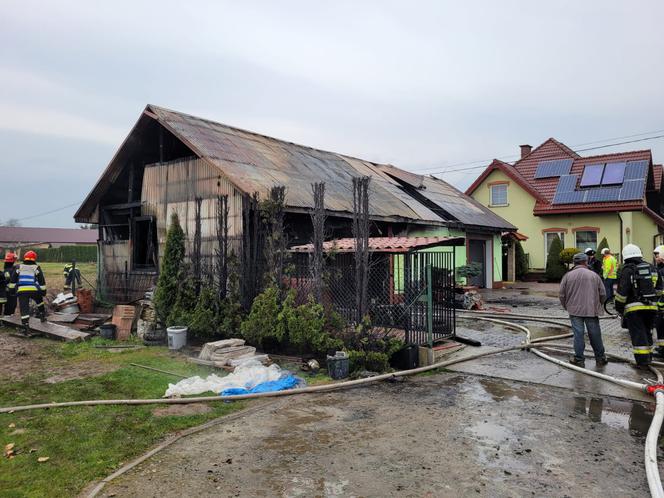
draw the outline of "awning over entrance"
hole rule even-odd
[[[369,237],[368,242],[369,252],[380,253],[405,253],[433,247],[446,246],[460,246],[464,245],[465,241],[464,237],[443,237],[437,236],[435,237]],[[355,238],[344,238],[323,242],[323,252],[351,253],[355,253]],[[299,253],[312,253],[314,249],[312,244],[306,244],[291,247],[289,251]]]

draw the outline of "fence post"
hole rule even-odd
[[[426,275],[427,297],[427,325],[428,343],[431,350],[433,349],[433,292],[432,285],[433,281],[432,276],[432,266],[430,260],[426,266]]]

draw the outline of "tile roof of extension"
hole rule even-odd
[[[607,202],[600,202],[556,205],[552,203],[559,181],[559,177],[535,178],[538,164],[542,161],[558,159],[572,159],[570,174],[581,175],[585,166],[591,164],[646,160],[651,166],[652,158],[650,150],[642,150],[582,157],[571,149],[555,139],[550,138],[512,165],[497,160],[493,161],[467,190],[466,194],[471,194],[489,175],[493,171],[497,169],[502,171],[532,195],[537,200],[532,214],[539,215],[568,213],[584,211],[593,212],[641,210],[650,216],[654,215],[660,218],[654,221],[660,222],[662,218],[651,210],[647,208],[645,199]],[[657,190],[661,187],[662,175],[662,167],[649,168],[647,183],[648,190]]]
[[[0,227],[0,243],[17,243],[21,244],[30,243],[40,244],[43,243],[74,244],[96,244],[98,236],[98,231],[94,229],[85,229],[22,227]]]
[[[653,164],[653,169],[654,183],[653,190],[658,191],[660,191],[662,186],[662,180],[663,168],[661,164],[655,164],[654,166]]]
[[[369,237],[368,247],[370,252],[395,253],[406,253],[415,250],[439,246],[446,246],[463,245],[465,240],[464,237]],[[324,252],[351,253],[355,252],[355,238],[343,238],[324,242],[323,247]],[[306,244],[292,247],[288,250],[292,252],[310,253],[313,252],[313,244]]]
[[[390,166],[296,144],[152,105],[148,105],[138,122],[155,120],[172,133],[196,154],[215,167],[240,190],[246,193],[258,192],[264,196],[272,186],[286,185],[286,207],[293,211],[306,210],[312,207],[311,183],[325,182],[325,204],[328,211],[349,216],[353,211],[352,177],[370,176],[370,215],[375,219],[445,226],[463,224],[497,230],[512,230],[516,228],[487,208],[440,180],[434,180]],[[123,149],[124,143],[95,187],[76,214],[75,219],[85,219],[93,210],[104,188],[110,188],[109,179],[121,169],[122,161],[116,159]],[[428,192],[428,188],[450,205],[440,205],[412,194],[411,190]],[[132,133],[125,142],[131,141]]]

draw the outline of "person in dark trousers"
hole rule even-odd
[[[587,248],[584,252],[588,258],[587,267],[591,270],[598,274],[598,276],[602,277],[602,262],[598,260],[595,256],[597,251],[591,248]]]
[[[72,287],[75,283],[75,288],[78,289],[81,287],[81,274],[79,269],[75,267],[76,262],[74,259],[71,263],[67,263],[64,267],[63,272],[64,282],[65,280],[64,290],[65,292],[74,290]]]
[[[652,332],[658,310],[657,303],[661,299],[664,288],[664,283],[653,266],[644,260],[640,248],[633,244],[627,244],[622,251],[624,264],[615,294],[615,309],[623,316],[623,327],[628,329],[633,347],[633,352],[637,367],[642,370],[648,370],[651,364],[653,343]]]
[[[605,297],[605,291],[603,283],[600,277],[588,267],[588,256],[583,253],[576,253],[573,258],[574,267],[564,275],[560,285],[559,298],[562,306],[569,314],[574,336],[574,356],[570,358],[569,362],[578,366],[585,367],[585,328],[587,330],[591,346],[594,352],[596,366],[603,366],[608,363],[601,335],[599,316],[603,311],[603,304]]]
[[[0,277],[0,316],[9,316],[13,315],[16,308],[16,298],[15,285],[12,281],[12,276],[16,269],[15,264],[17,258],[15,254],[11,252],[6,252],[4,259],[4,265],[2,273]]]
[[[661,295],[657,302],[657,312],[655,320],[655,328],[657,336],[654,353],[661,359],[664,359],[664,295]],[[654,263],[660,280],[664,281],[664,244],[656,247],[653,252],[654,256]]]
[[[44,306],[43,298],[46,292],[46,284],[43,272],[37,263],[37,254],[33,251],[27,251],[23,257],[23,261],[14,274],[12,280],[16,285],[16,290],[21,316],[21,320],[23,327],[23,332],[27,335],[30,315],[30,302],[31,298],[36,304],[37,308],[37,315],[42,322],[46,322],[45,304]]]

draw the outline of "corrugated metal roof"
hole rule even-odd
[[[98,237],[98,231],[91,229],[46,228],[30,227],[0,227],[0,243],[19,243],[23,244],[28,243],[89,244],[95,244]]]
[[[213,162],[241,191],[265,193],[273,186],[287,185],[286,206],[294,208],[312,208],[311,182],[326,182],[325,208],[332,211],[352,213],[352,177],[370,175],[370,216],[394,217],[434,224],[463,223],[498,229],[515,229],[515,227],[472,199],[441,180],[431,179],[388,165],[379,164],[331,152],[324,151],[283,141],[155,106],[148,106],[161,123],[186,142],[197,153]],[[442,211],[418,201],[409,194],[394,177],[421,190],[425,184],[430,184],[431,201],[441,206]],[[453,217],[446,217],[443,212],[450,213]]]
[[[462,237],[370,237],[368,245],[370,252],[397,253],[404,253],[420,249],[439,246],[445,246],[462,245],[465,239]],[[323,248],[324,252],[351,253],[355,252],[355,238],[344,238],[323,242]],[[297,245],[289,249],[293,252],[308,253],[313,252],[313,244]]]

